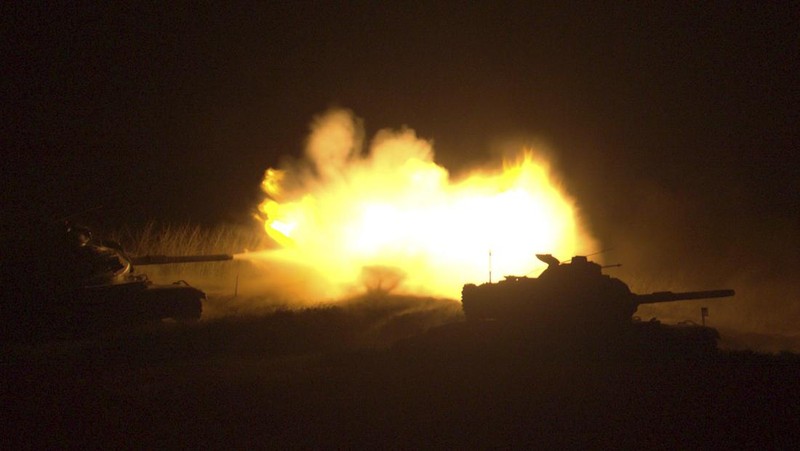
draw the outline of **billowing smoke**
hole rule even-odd
[[[570,257],[579,249],[595,248],[594,241],[579,221],[574,201],[555,183],[548,165],[530,150],[519,149],[518,154],[501,168],[488,168],[453,179],[447,170],[435,163],[432,143],[405,126],[398,130],[380,130],[365,147],[363,123],[347,110],[332,110],[314,119],[304,158],[267,171],[263,185],[267,198],[259,208],[267,233],[280,247],[261,256],[271,264],[291,264],[309,274],[303,287],[307,299],[334,298],[375,290],[457,299],[464,282],[484,282],[490,273],[523,275],[538,272],[544,265],[533,256],[541,252]]]

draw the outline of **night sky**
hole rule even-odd
[[[455,173],[494,160],[511,143],[547,142],[553,163],[598,238],[613,245],[631,236],[661,238],[682,229],[678,255],[700,244],[716,255],[747,240],[743,256],[757,249],[754,236],[780,236],[776,249],[797,246],[800,227],[800,175],[798,151],[799,8],[787,2],[754,3],[536,6],[525,2],[392,4],[372,2],[356,7],[331,3],[281,2],[204,5],[31,5],[25,2],[2,5],[2,148],[4,225],[88,212],[121,221],[186,221],[206,224],[246,221],[262,197],[258,187],[264,170],[289,156],[300,157],[311,118],[331,107],[347,107],[364,120],[368,136],[385,127],[411,126],[422,138],[434,140],[437,161]]]

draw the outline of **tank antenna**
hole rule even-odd
[[[585,255],[585,257],[589,257],[601,254],[615,250],[612,248],[608,248],[598,251]]]
[[[493,250],[489,249],[488,256],[488,265],[489,281],[490,285],[492,282],[492,251]]]

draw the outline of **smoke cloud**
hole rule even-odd
[[[281,247],[261,256],[269,260],[307,266],[315,276],[306,287],[306,298],[339,298],[377,289],[407,294],[457,298],[464,283],[485,281],[490,269],[499,274],[530,274],[545,266],[534,257],[537,252],[568,256],[580,249],[595,248],[594,241],[580,222],[573,200],[555,183],[548,164],[519,148],[515,160],[506,161],[504,166],[473,171],[457,179],[435,162],[432,142],[421,138],[409,127],[379,130],[366,147],[363,123],[347,110],[333,109],[313,120],[304,158],[267,171],[263,185],[267,198],[259,207],[266,231]],[[492,268],[488,268],[490,251]]]

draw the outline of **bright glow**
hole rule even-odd
[[[551,178],[548,166],[528,149],[496,171],[475,172],[458,181],[451,180],[447,171],[434,163],[432,146],[409,129],[378,132],[366,154],[360,150],[362,133],[356,121],[348,111],[334,110],[315,120],[304,160],[281,170],[267,169],[262,187],[268,198],[258,207],[266,231],[281,247],[263,258],[306,266],[313,270],[314,280],[308,283],[320,292],[307,292],[308,296],[337,297],[357,290],[381,285],[381,281],[365,281],[379,274],[402,279],[398,286],[396,279],[390,284],[401,292],[459,298],[463,283],[487,281],[490,250],[494,277],[535,273],[545,266],[535,258],[534,253],[551,253],[562,258],[594,250],[594,243],[578,224],[574,202],[560,191]]]

